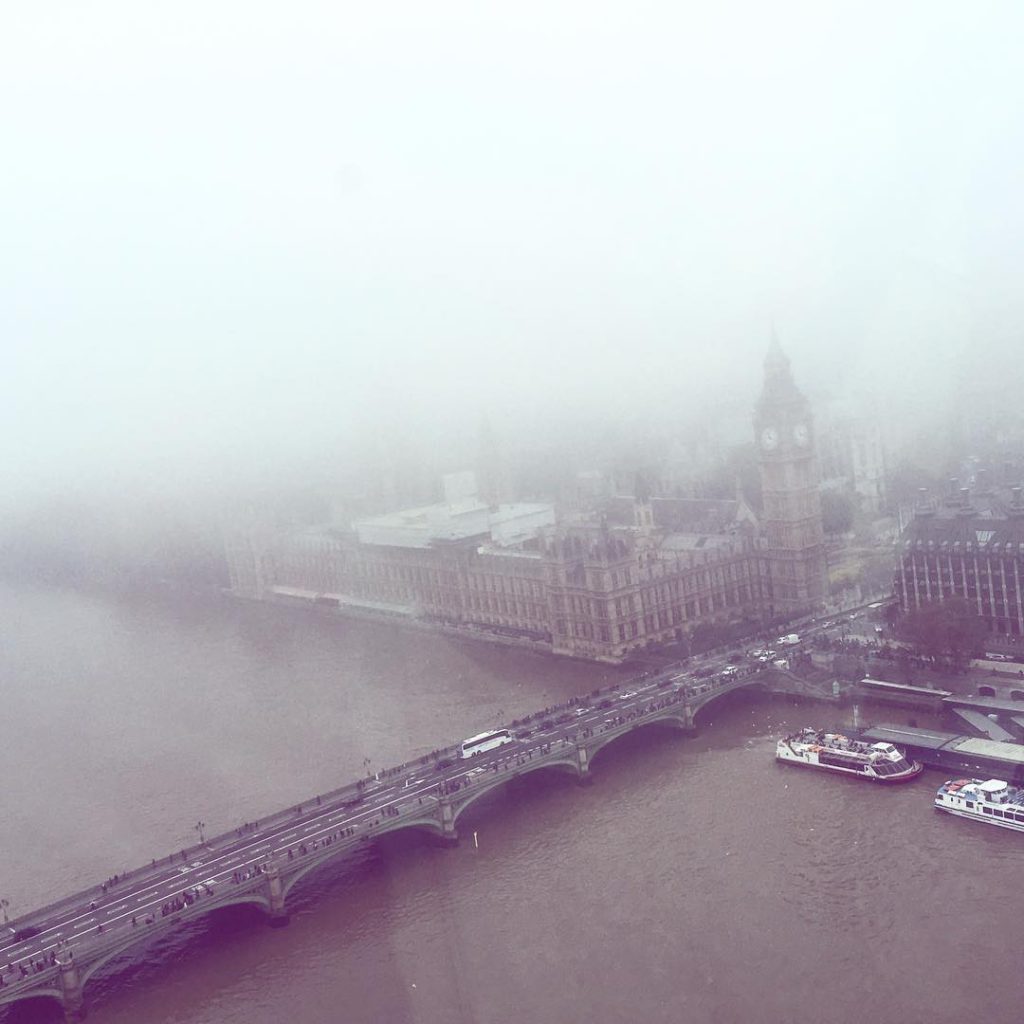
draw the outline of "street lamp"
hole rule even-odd
[[[198,821],[194,827],[194,829],[198,832],[200,839],[200,843],[205,846],[205,835],[204,837],[205,822]]]

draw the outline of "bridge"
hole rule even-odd
[[[96,972],[129,951],[214,910],[242,903],[262,907],[272,927],[288,924],[287,897],[307,874],[387,833],[413,828],[433,835],[440,844],[458,843],[458,821],[470,806],[511,779],[544,769],[566,772],[588,784],[593,760],[603,748],[637,729],[656,726],[691,733],[699,711],[726,694],[747,687],[778,687],[779,673],[756,664],[706,681],[681,676],[678,668],[616,685],[510,724],[515,740],[474,758],[462,758],[457,745],[346,786],[171,855],[8,922],[0,942],[0,1006],[29,998],[50,997],[61,1002],[68,1022],[85,1018],[84,987]]]

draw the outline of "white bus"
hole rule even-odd
[[[499,729],[486,732],[467,739],[460,746],[460,754],[462,758],[469,758],[496,748],[512,741],[513,737],[508,729]]]

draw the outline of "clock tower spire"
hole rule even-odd
[[[767,554],[772,614],[777,615],[809,610],[821,604],[826,598],[826,564],[817,461],[815,453],[813,425],[809,404],[793,380],[790,364],[773,330],[764,366],[764,387],[755,408],[754,423],[764,503],[762,520],[768,548]]]

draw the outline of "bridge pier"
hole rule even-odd
[[[286,927],[290,919],[285,909],[285,899],[284,888],[278,866],[271,861],[264,870],[269,908],[269,923],[271,927],[276,928]]]
[[[438,838],[438,844],[447,847],[458,846],[459,838],[454,819],[454,809],[450,800],[441,800],[439,804],[441,813],[441,834]]]
[[[577,781],[578,785],[583,786],[591,785],[593,782],[593,777],[590,771],[588,749],[583,745],[577,745],[576,750],[576,755],[578,774]]]
[[[64,1011],[66,1024],[75,1024],[85,1019],[87,1014],[82,990],[83,986],[80,973],[73,959],[73,951],[68,949],[58,957],[57,961],[59,968],[59,982],[61,993],[61,1001]]]

